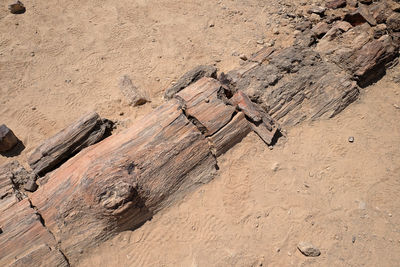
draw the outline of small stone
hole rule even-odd
[[[392,217],[392,214],[390,213],[387,215],[390,217]]]
[[[352,25],[349,23],[345,21],[341,21],[337,22],[334,26],[334,28],[340,29],[341,31],[346,32],[352,28]]]
[[[262,40],[257,40],[256,43],[260,45],[263,45],[264,43],[264,41]]]
[[[350,136],[348,139],[349,142],[352,143],[354,142],[354,137]]]
[[[33,192],[37,190],[38,186],[35,181],[36,180],[31,179],[24,185],[24,189],[30,192]]]
[[[309,19],[314,23],[318,23],[321,19],[322,18],[318,15],[313,13],[314,14],[311,14]]]
[[[34,112],[37,108],[36,107],[32,107],[32,109]]]
[[[6,125],[2,124],[1,126],[0,124],[0,152],[5,152],[13,148],[18,142],[18,140],[14,133],[13,133],[11,129],[9,129]]]
[[[244,61],[248,61],[246,60],[248,59],[246,55],[242,54],[238,57]]]
[[[297,247],[302,254],[308,257],[317,257],[321,255],[320,250],[312,245],[311,243],[307,242],[300,242]]]
[[[359,0],[360,3],[369,5],[370,4],[374,1],[372,0]]]
[[[14,3],[9,5],[9,9],[12,14],[21,14],[25,13],[26,9],[27,8],[25,8],[23,3],[19,1],[17,1]]]
[[[119,115],[122,116],[124,115],[124,112],[120,112]]]
[[[273,28],[272,32],[274,33],[272,34],[278,35],[279,33],[279,29],[277,28]]]
[[[326,8],[324,7],[318,6],[315,6],[311,7],[308,11],[309,14],[316,14],[321,16],[324,15],[324,14],[326,10]]]
[[[272,165],[271,170],[275,172],[279,170],[279,166],[280,167],[278,162],[276,162]]]
[[[321,22],[317,24],[311,29],[318,38],[322,38],[330,29],[330,26],[325,22]]]
[[[143,105],[149,101],[142,90],[133,85],[132,81],[129,76],[125,75],[120,79],[119,83],[120,89],[123,94],[127,99],[130,105],[135,106]]]
[[[352,243],[355,243],[356,239],[356,236],[353,236],[352,239]]]
[[[342,8],[346,6],[347,2],[346,0],[332,0],[334,1],[329,1],[326,5],[327,8],[334,9]]]
[[[35,56],[35,52],[31,52],[31,57],[34,57]]]
[[[393,13],[387,20],[387,27],[388,29],[396,32],[400,31],[400,13]]]

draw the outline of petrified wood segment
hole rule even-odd
[[[48,232],[41,222],[41,218],[31,206],[28,199],[24,199],[2,211],[0,218],[0,225],[2,232],[0,235],[0,266],[46,266],[46,263],[55,263],[51,266],[68,266],[68,263],[57,248],[57,243],[52,234]],[[40,252],[41,258],[33,255],[39,246],[45,246],[49,249]]]
[[[52,137],[46,140],[32,152],[28,159],[28,163],[36,174],[41,175],[54,169],[58,165],[74,155],[84,148],[93,144],[101,140],[110,126],[107,122],[103,121],[97,113],[91,112],[78,120]]]
[[[183,113],[180,105],[176,100],[172,100],[138,121],[128,130],[119,134],[106,139],[100,143],[90,147],[80,153],[49,175],[49,181],[30,197],[44,219],[48,229],[53,233],[67,257],[76,258],[80,250],[94,245],[100,241],[108,238],[117,232],[136,227],[151,217],[156,212],[178,196],[180,192],[187,191],[197,184],[208,182],[214,174],[216,162],[210,151],[208,142],[198,129],[186,117]]]
[[[186,73],[171,87],[166,90],[164,96],[166,99],[170,99],[174,97],[174,95],[200,79],[204,77],[218,78],[217,77],[217,68],[213,66],[205,65],[200,65],[191,70]]]
[[[227,151],[236,144],[240,142],[251,130],[249,123],[246,119],[244,113],[240,112],[235,115],[231,121],[224,127],[212,136],[208,137],[210,143],[211,149],[214,155],[219,156]]]
[[[186,115],[190,118],[194,118],[205,135],[208,136],[212,135],[228,123],[231,119],[236,109],[232,106],[228,106],[220,99],[218,97],[220,90],[223,90],[220,83],[216,80],[211,78],[202,78],[197,82],[184,90],[176,94],[176,98],[180,100],[183,104]]]

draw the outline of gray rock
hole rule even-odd
[[[132,81],[129,76],[125,75],[121,78],[119,85],[120,89],[123,94],[127,99],[130,105],[135,106],[143,105],[144,104],[148,102],[149,102],[147,98],[143,92],[140,89],[133,85]]]
[[[297,247],[302,254],[308,257],[316,257],[320,256],[321,253],[319,249],[317,248],[312,244],[308,242],[300,242]]]
[[[312,6],[308,11],[309,14],[317,14],[321,16],[324,15],[324,14],[326,10],[326,8],[325,7],[317,6]]]
[[[33,192],[37,190],[38,186],[35,181],[31,179],[31,180],[28,181],[24,186],[24,188],[26,191]]]
[[[214,66],[204,65],[200,65],[191,70],[186,73],[171,87],[166,90],[165,93],[164,98],[169,99],[173,98],[175,94],[182,90],[191,84],[199,80],[200,78],[207,77],[217,78],[217,68]]]
[[[2,124],[1,126],[0,124],[0,152],[5,152],[11,149],[18,143],[18,139],[17,138],[14,134],[11,129],[9,129],[6,125]]]

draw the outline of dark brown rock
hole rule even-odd
[[[186,73],[171,87],[166,90],[165,93],[164,97],[167,99],[171,99],[174,95],[196,81],[203,77],[208,77],[217,78],[217,70],[215,66],[200,65],[191,70]]]
[[[399,32],[400,30],[400,13],[393,13],[389,18],[388,16],[387,23],[387,28],[392,31],[397,32]]]
[[[6,125],[2,124],[1,126],[0,124],[0,152],[5,152],[10,150],[18,143],[18,139],[17,138],[11,129],[9,129]]]
[[[130,105],[135,106],[143,105],[149,101],[147,96],[145,96],[144,92],[138,88],[134,85],[133,85],[132,81],[129,76],[125,75],[121,78],[121,79],[119,83],[120,89],[121,91],[128,101]]]
[[[347,2],[346,0],[332,0],[334,1],[329,1],[326,5],[327,8],[334,9],[341,8],[346,6]]]
[[[351,63],[349,64],[351,69],[359,81],[360,85],[364,87],[381,78],[384,74],[386,69],[386,65],[398,56],[398,48],[395,44],[392,39],[389,35],[385,35],[378,39],[379,40],[374,40],[364,45],[362,49],[356,52],[349,60]]]
[[[373,0],[359,0],[360,3],[368,5],[373,3]]]
[[[21,14],[25,13],[26,9],[23,3],[19,1],[17,1],[14,3],[9,5],[9,9],[12,14]]]
[[[32,152],[28,159],[28,163],[36,174],[42,175],[50,171],[77,153],[84,148],[89,146],[103,139],[109,130],[111,125],[107,120],[102,120],[96,112],[91,112],[73,123],[69,126],[62,130],[54,136],[46,140]]]
[[[31,179],[32,180],[28,180],[26,184],[24,185],[24,189],[27,191],[32,192],[36,191],[38,187],[38,185],[37,185],[35,180]]]
[[[375,19],[371,14],[366,6],[360,6],[355,12],[349,13],[345,15],[344,20],[350,23],[354,26],[360,25],[366,22],[368,22],[371,26],[375,26],[377,23]]]
[[[312,28],[312,30],[317,37],[320,38],[324,36],[330,29],[330,25],[329,25],[325,22],[321,22],[317,24]]]

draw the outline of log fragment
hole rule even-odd
[[[81,118],[52,137],[46,140],[34,150],[28,159],[28,163],[36,174],[41,175],[52,170],[57,166],[84,148],[93,144],[99,141],[104,137],[107,130],[111,125],[101,119],[99,115],[95,112],[91,112],[82,117]]]
[[[45,263],[54,264],[46,266],[68,266],[68,263],[57,248],[57,244],[52,234],[48,232],[41,222],[41,218],[31,206],[28,199],[23,199],[2,211],[0,218],[0,224],[2,231],[0,235],[0,266],[43,266]],[[34,256],[36,249],[41,246],[48,246],[47,251],[41,251],[39,255]]]
[[[202,78],[205,77],[217,78],[217,71],[216,67],[207,65],[200,65],[191,70],[186,73],[171,87],[166,90],[164,95],[165,99],[169,99],[173,98],[175,94],[176,94],[185,88]]]
[[[251,128],[267,145],[271,145],[274,139],[274,138],[278,131],[278,126],[276,122],[264,111],[260,107],[255,104],[248,98],[246,94],[239,90],[229,101],[234,105],[246,115],[252,123],[250,124]]]
[[[219,156],[227,151],[242,140],[247,134],[251,131],[249,123],[246,119],[244,113],[240,112],[236,114],[230,122],[216,133],[208,138],[209,142],[210,142],[211,150],[215,156]]]
[[[184,105],[186,115],[195,119],[202,131],[207,136],[212,135],[228,123],[232,118],[233,114],[235,111],[235,107],[231,106],[225,104],[222,99],[218,98],[218,95],[222,89],[220,82],[211,78],[202,78],[196,83],[188,87],[184,90],[175,95]]]

